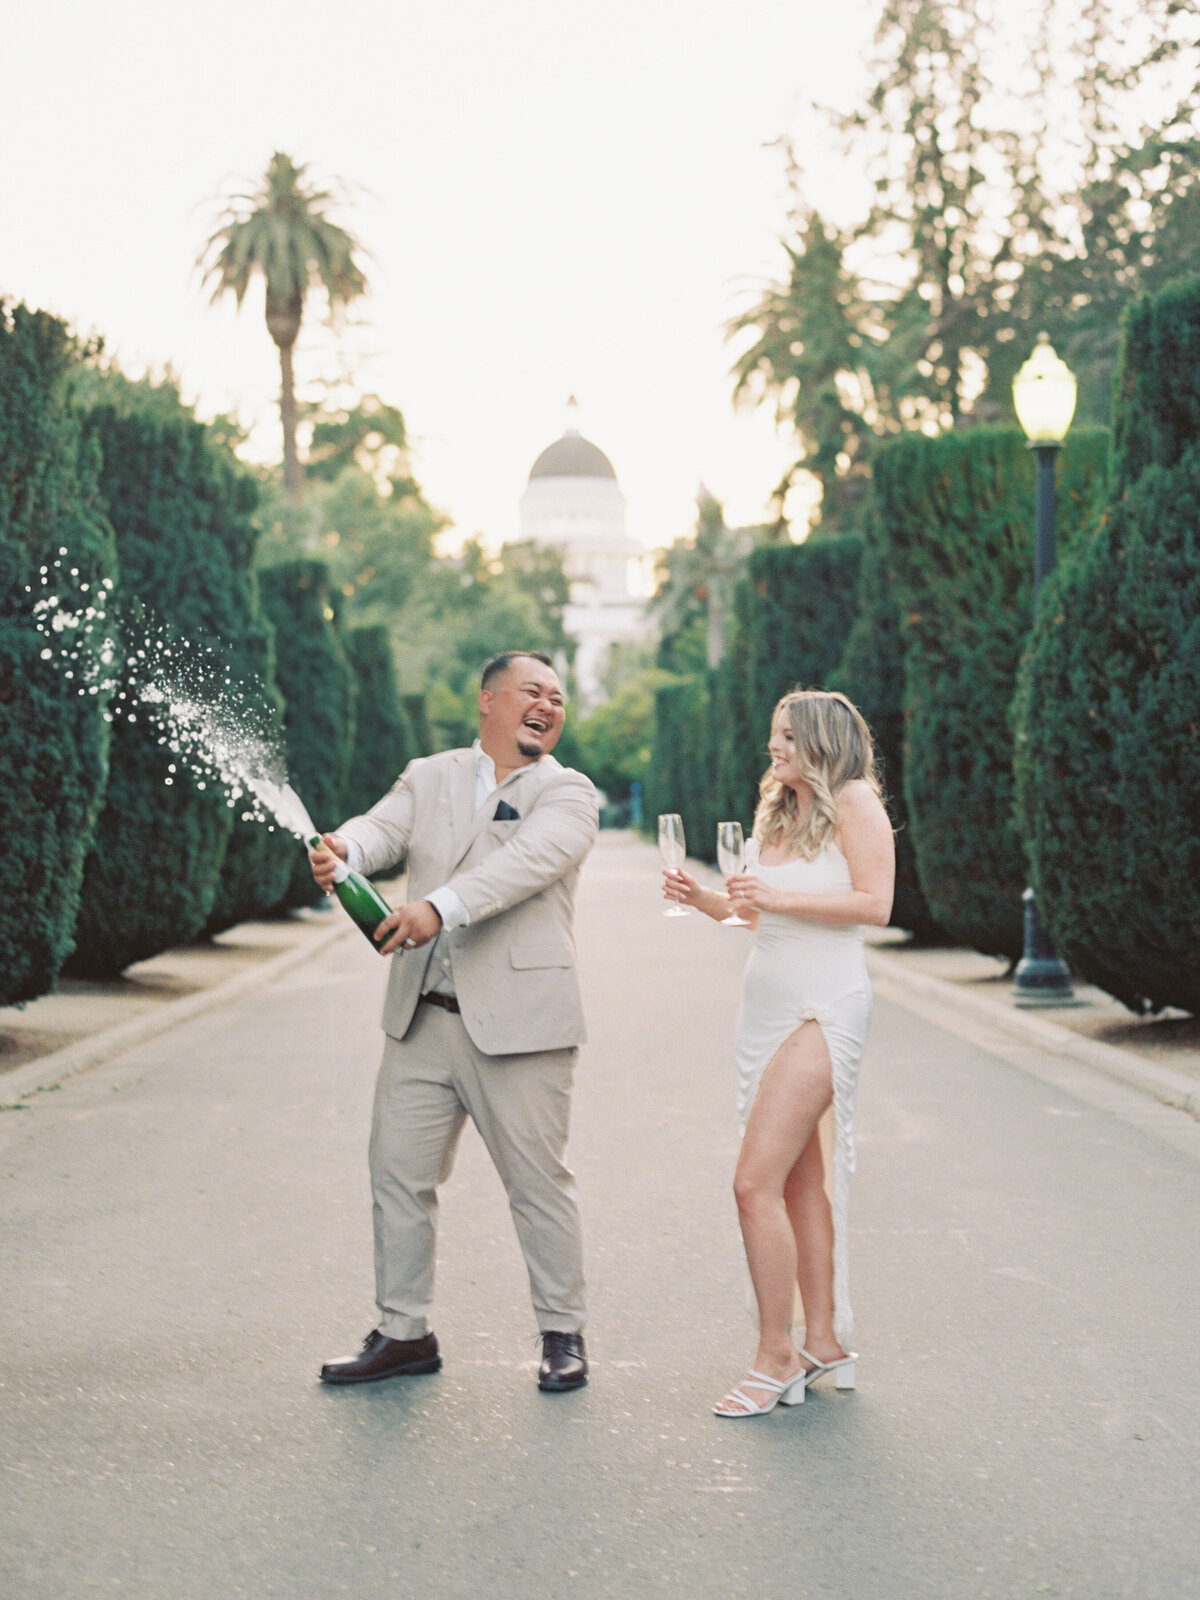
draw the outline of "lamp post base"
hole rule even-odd
[[[1076,1004],[1069,970],[1058,956],[1041,922],[1033,889],[1028,887],[1023,894],[1024,916],[1024,945],[1022,958],[1014,971],[1014,1003],[1021,1008],[1047,1007]]]

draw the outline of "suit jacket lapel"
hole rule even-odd
[[[479,834],[493,820],[496,807],[500,800],[505,800],[523,816],[538,790],[560,766],[552,756],[546,755],[527,767],[519,769],[503,781],[478,811],[474,812],[474,763],[471,764],[471,785],[472,823],[466,831],[455,830],[455,869],[460,864]]]
[[[449,785],[449,824],[452,847],[450,853],[451,862],[456,865],[467,847],[476,818],[475,809],[475,793],[476,781],[474,752],[469,749],[461,752]]]

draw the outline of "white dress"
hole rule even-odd
[[[830,926],[780,913],[760,912],[753,950],[748,961],[736,1033],[738,1113],[744,1128],[763,1072],[784,1041],[805,1021],[816,1020],[822,1030],[832,1061],[833,1107],[832,1211],[834,1234],[834,1333],[842,1348],[849,1349],[854,1333],[849,1295],[847,1230],[849,1182],[855,1166],[855,1101],[858,1077],[872,1006],[860,925]],[[775,865],[759,864],[752,870],[768,884],[793,893],[836,895],[849,892],[853,887],[848,865],[840,850],[830,842],[811,861],[796,857]]]

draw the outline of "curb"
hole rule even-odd
[[[971,992],[947,980],[911,970],[902,958],[868,946],[867,959],[876,993],[911,1011],[921,1013],[931,1005],[939,1010],[964,1011],[1011,1039],[1085,1065],[1153,1099],[1200,1120],[1200,1082],[1125,1049],[1083,1037],[1043,1018]]]
[[[15,1107],[38,1092],[57,1087],[62,1082],[180,1024],[272,981],[343,936],[353,925],[341,917],[335,925],[315,930],[313,936],[215,985],[162,1004],[146,1014],[112,1026],[7,1073],[0,1081],[0,1109]]]

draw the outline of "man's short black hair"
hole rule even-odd
[[[504,673],[515,659],[530,658],[553,668],[554,664],[552,658],[546,653],[535,650],[514,650],[500,653],[489,659],[482,668],[480,689],[487,689],[492,679]]]

